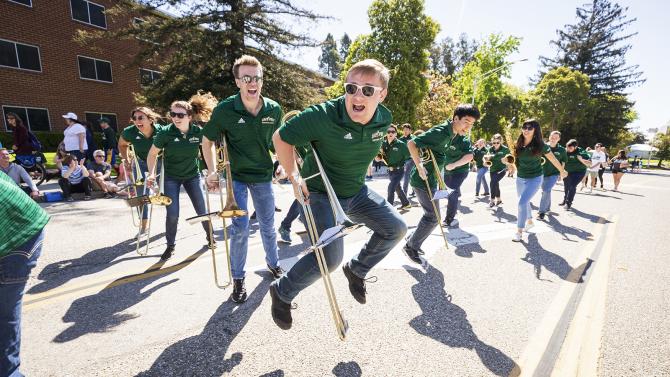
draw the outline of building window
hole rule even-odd
[[[10,67],[34,71],[41,72],[41,65],[39,48],[35,46],[20,43],[7,40],[0,39],[0,66]]]
[[[80,78],[85,79],[112,83],[112,73],[111,62],[82,56],[78,56],[78,62]]]
[[[72,17],[75,20],[94,26],[106,29],[107,28],[105,12],[105,7],[101,5],[85,0],[70,0]]]
[[[50,124],[48,110],[43,108],[22,107],[16,106],[6,106],[2,105],[3,117],[5,124],[5,128],[8,132],[10,130],[6,123],[7,114],[11,112],[17,114],[22,120],[25,126],[32,131],[50,131]]]
[[[110,127],[116,131],[117,131],[117,118],[116,114],[109,113],[85,112],[86,121],[90,123],[94,132],[102,132],[99,121],[103,118],[108,118]]]
[[[19,4],[24,5],[30,7],[32,7],[32,0],[8,0],[8,1]]]
[[[140,68],[140,84],[143,86],[147,86],[152,85],[155,81],[159,80],[162,75],[162,73],[158,71]]]

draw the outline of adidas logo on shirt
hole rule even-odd
[[[142,138],[139,136],[140,135],[136,136],[136,140],[140,140]]]
[[[243,118],[240,118],[238,122],[238,124],[245,124],[245,122]]]
[[[344,137],[345,138],[343,139],[352,140],[352,136],[351,133],[349,133],[345,135]]]

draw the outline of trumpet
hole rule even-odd
[[[486,152],[487,152],[483,157],[483,166],[490,168],[492,165],[493,164],[492,159],[494,155],[490,153],[490,149],[488,148],[486,148]]]
[[[221,210],[212,212],[210,201],[210,191],[207,186],[207,177],[205,176],[203,181],[206,195],[206,203],[207,213],[185,219],[190,224],[195,224],[204,221],[209,221],[208,232],[210,241],[208,246],[211,252],[213,265],[214,281],[217,288],[224,289],[231,285],[233,280],[229,241],[226,218],[232,218],[246,216],[247,211],[240,208],[236,202],[232,185],[232,174],[230,170],[230,161],[228,155],[227,143],[224,135],[221,142],[221,146],[216,148],[217,168],[217,176],[219,180],[219,188],[218,192]],[[216,254],[216,246],[214,242],[213,227],[213,217],[221,218],[223,225],[224,242],[227,265],[227,278],[223,278],[223,284],[219,278],[218,266]],[[226,198],[224,199],[221,187],[222,177],[225,169]]]
[[[446,188],[446,185],[443,180],[436,160],[433,151],[429,148],[422,150],[421,162],[427,162],[432,161],[434,171],[438,184],[438,189],[433,196],[433,194],[428,179],[425,180],[427,192],[432,198],[431,203],[433,207],[434,213],[438,221],[438,225],[445,244],[445,248],[449,250],[447,236],[445,235],[443,227],[440,221],[440,213],[436,201],[440,199],[448,198],[453,191]]]

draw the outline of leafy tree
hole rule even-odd
[[[664,160],[670,160],[670,133],[664,133],[660,132],[655,135],[653,145],[660,150],[655,153],[655,157],[659,159],[658,163],[658,167],[661,167]]]
[[[345,33],[341,39],[340,42],[340,49],[339,51],[341,59],[342,62],[346,61],[352,41],[351,40],[347,33]]]
[[[199,89],[210,91],[218,97],[223,98],[237,92],[232,73],[232,65],[235,59],[244,54],[256,56],[264,66],[264,94],[276,100],[287,108],[302,108],[320,98],[314,80],[305,69],[279,59],[277,54],[281,49],[316,45],[307,35],[291,31],[284,23],[288,18],[302,22],[318,20],[324,17],[295,5],[289,0],[139,0],[135,1],[120,1],[105,11],[112,20],[111,24],[121,25],[105,31],[80,31],[77,40],[94,48],[106,39],[122,39],[137,40],[141,45],[141,51],[135,58],[134,67],[153,61],[160,64],[161,78],[135,96],[153,107],[165,109],[173,99],[187,99]],[[165,8],[176,9],[179,15],[172,18],[156,10]],[[143,22],[129,22],[133,17],[140,17]]]
[[[337,48],[337,44],[332,35],[333,34],[328,33],[327,37],[321,46],[322,51],[321,55],[319,59],[319,67],[321,71],[325,74],[330,77],[336,77],[339,75],[341,64],[340,56]]]
[[[438,43],[434,43],[430,50],[431,69],[439,72],[450,79],[463,68],[466,64],[474,59],[474,54],[480,45],[474,40],[469,40],[466,34],[461,34],[457,41],[450,37],[447,37]]]
[[[369,22],[372,31],[370,35],[357,38],[351,46],[339,80],[332,89],[326,92],[330,95],[341,95],[343,83],[347,70],[356,62],[363,58],[376,58],[391,70],[391,80],[389,84],[389,93],[385,102],[392,112],[396,122],[416,123],[416,109],[428,91],[428,81],[424,74],[429,68],[428,50],[439,30],[439,25],[431,18],[424,14],[424,0],[374,0],[368,11]]]
[[[451,118],[453,111],[458,104],[453,87],[449,85],[447,77],[438,72],[432,72],[429,78],[430,89],[417,108],[416,113],[417,124],[412,124],[415,129],[420,128],[425,129],[429,128],[446,120]]]

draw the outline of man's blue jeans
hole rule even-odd
[[[233,181],[233,189],[236,202],[241,209],[248,211],[248,196],[250,192],[256,213],[256,217],[260,227],[260,234],[266,256],[265,260],[268,265],[273,268],[278,266],[278,250],[274,225],[275,203],[271,182],[255,183],[245,183],[237,181]],[[244,216],[233,218],[231,229],[231,264],[232,274],[234,279],[240,279],[245,277],[245,267],[248,249],[249,229],[249,217],[248,214]]]
[[[540,188],[543,178],[542,176],[531,178],[521,178],[517,177],[516,182],[516,186],[519,199],[518,204],[517,227],[523,229],[525,226],[526,222],[532,218],[532,213],[530,203],[532,198]]]
[[[392,206],[395,198],[395,193],[397,193],[402,205],[404,206],[410,204],[405,193],[401,187],[401,180],[403,179],[404,173],[403,167],[389,172],[389,179],[390,181],[387,190],[387,200]]]
[[[166,176],[164,183],[165,195],[172,199],[172,203],[166,207],[167,214],[166,219],[166,238],[168,246],[174,246],[176,237],[179,214],[179,195],[182,185],[187,193],[193,205],[197,215],[203,215],[207,213],[200,178],[197,174],[196,176],[186,179],[179,179]],[[209,235],[209,221],[205,221],[201,223],[207,235]]]
[[[20,362],[21,314],[22,300],[30,272],[34,268],[41,253],[44,234],[43,230],[15,250],[10,251],[8,255],[0,258],[0,376],[18,377],[23,376],[19,371]]]
[[[539,213],[544,214],[548,213],[550,211],[551,201],[551,192],[560,175],[556,174],[551,176],[544,176],[542,183],[542,194],[539,209]]]
[[[291,205],[285,217],[281,222],[280,227],[290,232],[291,226],[293,221],[301,215],[302,209],[300,202],[298,200],[294,200]]]
[[[461,194],[460,188],[462,184],[467,177],[468,171],[460,173],[448,174],[450,175],[444,174],[444,181],[447,187],[455,191],[449,195],[448,199],[447,212],[445,218],[445,222],[451,222],[455,217],[457,212],[459,201]]]
[[[413,166],[414,168],[414,163],[412,159],[409,159],[405,162],[404,167],[403,180],[402,187],[407,197],[409,194],[408,189],[409,187],[410,177]]]
[[[381,196],[364,185],[358,193],[352,197],[338,200],[344,211],[352,221],[363,224],[374,232],[372,236],[359,252],[349,263],[352,271],[356,276],[364,278],[368,272],[388,254],[392,249],[406,234],[407,226],[398,212]],[[290,303],[303,290],[320,278],[321,274],[314,253],[312,252],[303,257],[281,278],[276,282],[279,295],[283,302]],[[311,192],[309,198],[312,211],[319,235],[323,230],[335,225],[333,213],[326,193]],[[323,249],[328,268],[331,272],[342,262],[344,247],[344,238],[340,238]]]
[[[486,167],[480,167],[482,168],[478,168],[477,172],[476,183],[476,189],[475,191],[478,196],[480,191],[480,186],[483,185],[484,189],[484,193],[487,194],[489,193],[489,187],[486,180],[486,173],[490,170]]]
[[[581,172],[572,172],[568,173],[568,175],[564,180],[564,191],[565,189],[564,199],[565,203],[571,206],[573,202],[576,192],[577,185],[581,182],[587,172],[583,171]]]
[[[432,232],[438,224],[439,218],[439,202],[434,200],[435,206],[438,210],[438,214],[435,213],[435,209],[431,203],[432,199],[431,195],[428,193],[426,188],[420,188],[412,186],[415,193],[416,193],[417,199],[423,210],[423,214],[415,230],[408,238],[407,245],[415,250],[419,250],[425,240]],[[435,193],[435,188],[431,188],[431,192]]]

